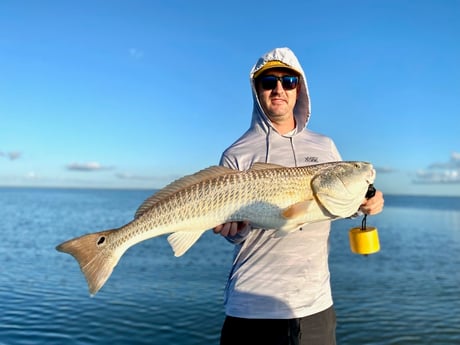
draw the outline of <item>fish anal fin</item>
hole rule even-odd
[[[150,209],[158,202],[170,196],[179,191],[197,183],[213,178],[221,176],[226,174],[237,173],[240,171],[236,170],[226,167],[220,166],[211,166],[196,173],[189,175],[183,177],[171,183],[160,190],[144,201],[139,207],[136,211],[134,218],[137,219],[145,213]]]
[[[313,203],[315,202],[314,199],[304,201],[293,204],[286,208],[281,211],[281,213],[282,217],[289,220],[304,216],[308,211],[312,204]]]
[[[197,241],[206,230],[202,231],[181,231],[170,234],[167,239],[173,250],[176,257],[180,257]]]

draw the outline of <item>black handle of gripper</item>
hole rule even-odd
[[[371,198],[375,195],[376,191],[375,186],[374,188],[373,184],[370,184],[368,188],[367,192],[365,196],[366,199],[370,199]]]
[[[365,198],[368,199],[372,198],[375,195],[376,191],[375,186],[374,188],[373,184],[370,184],[366,193]],[[367,215],[368,214],[364,215],[361,226],[361,230],[366,230],[366,225]]]

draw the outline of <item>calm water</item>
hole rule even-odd
[[[151,193],[147,191],[28,189],[0,188],[0,227],[3,238],[0,242],[0,344],[171,344],[188,345],[217,344],[223,317],[222,294],[231,259],[231,246],[220,237],[208,232],[181,258],[174,257],[165,238],[156,238],[133,247],[125,254],[107,283],[95,297],[89,297],[85,281],[73,257],[54,251],[54,247],[62,241],[81,234],[119,226],[131,220],[137,206]],[[330,263],[334,298],[338,316],[338,345],[381,344],[460,344],[460,198],[435,198],[386,196],[386,207],[383,213],[368,219],[368,224],[378,227],[382,249],[379,253],[365,257],[350,253],[347,230],[360,224],[360,219],[333,222]]]

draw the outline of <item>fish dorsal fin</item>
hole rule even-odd
[[[277,164],[269,163],[257,162],[253,164],[249,170],[260,170],[273,169],[280,168],[284,168],[286,167]]]
[[[206,230],[204,231],[182,231],[173,233],[169,235],[167,239],[173,250],[175,256],[178,257],[182,256],[201,236]]]
[[[168,185],[154,194],[143,202],[139,207],[136,212],[134,218],[136,219],[140,217],[158,202],[163,199],[172,195],[180,190],[184,189],[192,185],[203,181],[209,179],[228,174],[234,173],[238,173],[240,171],[229,168],[221,166],[211,166],[196,173],[182,177]]]

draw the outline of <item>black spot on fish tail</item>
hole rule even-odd
[[[97,244],[98,246],[103,245],[105,241],[105,236],[102,236],[98,239]]]

